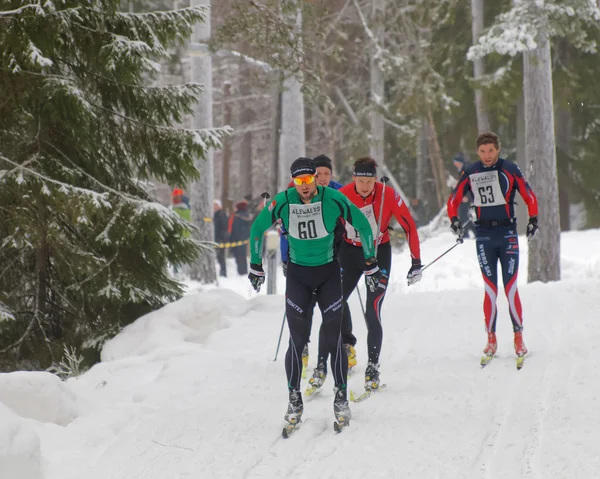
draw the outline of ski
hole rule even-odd
[[[302,379],[306,379],[307,375],[307,367],[305,366],[303,366],[301,375]]]
[[[321,391],[321,387],[312,386],[308,386],[304,393],[305,398],[308,399],[313,397],[316,395]]]
[[[525,359],[525,355],[520,355],[522,356],[518,356],[516,362],[516,366],[517,370],[521,370],[524,365]]]
[[[350,423],[349,421],[345,421],[342,417],[339,421],[334,421],[333,426],[335,432],[337,433],[341,433]]]
[[[289,438],[292,434],[295,431],[299,428],[302,422],[302,421],[298,422],[291,422],[289,423],[283,428],[282,433],[282,437],[285,439]]]
[[[495,356],[492,354],[488,355],[487,353],[486,355],[482,356],[480,363],[481,367],[483,368],[489,364]]]
[[[382,384],[376,389],[365,389],[365,392],[358,396],[355,395],[354,391],[350,390],[350,401],[352,402],[359,403],[364,401],[370,397],[374,393],[378,391],[386,388],[387,386],[386,384]]]

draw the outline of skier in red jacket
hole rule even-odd
[[[391,267],[391,258],[392,254],[388,229],[391,219],[395,217],[404,230],[411,254],[412,264],[407,277],[409,285],[418,282],[421,278],[420,244],[416,225],[406,204],[394,189],[377,181],[377,164],[374,159],[367,157],[356,160],[353,173],[353,182],[340,189],[363,213],[370,222],[377,249],[378,264],[384,275],[379,287],[372,291],[367,287],[367,293],[365,317],[368,330],[368,363],[365,374],[365,389],[370,392],[379,388],[379,360],[382,344],[383,332],[380,313],[385,294]],[[364,271],[364,267],[359,258],[362,248],[359,234],[347,223],[345,240],[340,247],[339,259],[342,270],[343,305],[342,340],[349,358],[349,366],[356,366],[356,356],[355,349],[356,339],[352,333],[352,322],[347,300],[355,288]],[[313,390],[320,388],[326,378],[327,350],[320,340],[318,365],[309,381]]]

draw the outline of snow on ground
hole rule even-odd
[[[521,294],[530,356],[522,372],[515,369],[512,335],[505,296],[499,295],[498,357],[483,371],[478,364],[485,341],[482,314],[483,291],[473,241],[466,241],[425,272],[422,282],[408,290],[404,282],[410,259],[405,251],[395,254],[390,292],[383,307],[384,347],[381,360],[382,379],[389,387],[364,403],[351,405],[354,417],[349,428],[339,435],[333,433],[333,386],[329,377],[321,395],[305,403],[304,426],[287,441],[280,436],[288,396],[283,365],[287,339],[285,332],[277,362],[273,361],[283,314],[283,296],[252,293],[245,277],[236,277],[234,263],[230,263],[230,278],[221,281],[220,287],[205,291],[191,283],[187,297],[140,319],[103,348],[103,361],[79,378],[64,383],[63,402],[74,405],[68,422],[35,416],[0,398],[0,470],[2,479],[84,479],[299,478],[482,478],[597,479],[600,461],[595,443],[600,416],[600,389],[595,373],[599,366],[600,256],[595,246],[600,243],[600,229],[562,234],[562,282],[525,284],[526,254],[521,254]],[[356,294],[350,300],[357,338],[358,372],[349,380],[350,389],[360,390],[365,366],[366,332]],[[425,265],[453,244],[453,237],[445,232],[422,243],[422,255]],[[35,405],[31,390],[21,396]],[[39,384],[40,395],[54,385]],[[44,400],[38,393],[38,408],[44,409]],[[281,295],[284,284],[280,276],[278,290]]]

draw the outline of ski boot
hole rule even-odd
[[[379,364],[371,362],[369,362],[365,372],[365,391],[375,391],[379,389],[380,381],[379,374],[380,376],[379,369]]]
[[[327,376],[327,372],[326,367],[324,363],[319,363],[316,369],[315,367],[312,377],[309,380],[309,386],[306,390],[305,393],[307,397],[313,396],[316,392],[320,390]]]
[[[285,421],[291,424],[296,424],[300,422],[302,417],[303,409],[303,403],[301,394],[300,390],[291,388],[289,390],[289,402],[288,406],[287,411],[284,417]]]
[[[282,432],[282,437],[287,439],[296,429],[300,424],[303,411],[303,404],[300,390],[291,388],[289,390],[289,402],[286,414],[285,413],[284,419],[287,423]]]
[[[348,374],[350,374],[357,363],[356,356],[356,352],[354,347],[350,344],[344,344],[344,347],[346,351],[348,359]]]
[[[481,359],[480,363],[482,368],[489,364],[493,358],[497,350],[497,342],[495,333],[491,332],[492,333],[488,333],[488,342],[486,346],[483,350],[484,354]]]
[[[352,416],[347,398],[347,391],[346,386],[340,387],[335,386],[334,389],[334,417],[335,415],[334,430],[337,432],[341,432],[345,427],[349,425]]]
[[[308,365],[309,356],[309,352],[308,343],[307,343],[304,348],[302,352],[302,378],[306,378],[306,373]]]
[[[517,356],[522,357],[520,356],[525,356],[528,352],[528,351],[523,341],[522,333],[523,332],[519,331],[514,333],[514,345]]]
[[[496,353],[497,349],[497,343],[496,334],[494,333],[488,333],[488,342],[486,346],[483,351],[487,356],[492,356]]]

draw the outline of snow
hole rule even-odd
[[[44,372],[14,372],[7,374],[0,374],[0,402],[12,409],[15,413],[24,418],[34,419],[40,422],[52,423],[64,426],[68,424],[77,417],[84,406],[81,401],[70,389],[68,385],[64,383],[55,375]]]
[[[12,479],[42,479],[40,443],[39,437],[32,424],[15,413],[0,401],[0,441],[0,470],[3,478]]]
[[[211,289],[190,283],[186,297],[136,321],[104,347],[102,361],[85,374],[59,385],[42,372],[0,376],[0,468],[2,479],[267,478],[363,478],[367,477],[533,479],[595,478],[600,465],[595,443],[600,416],[600,387],[595,379],[599,365],[600,309],[600,229],[562,234],[562,282],[526,284],[526,241],[522,238],[520,289],[524,312],[525,337],[530,353],[523,370],[516,372],[506,298],[499,294],[498,357],[483,371],[478,364],[485,341],[482,312],[483,290],[473,240],[466,241],[425,271],[422,282],[407,288],[405,277],[411,263],[407,251],[395,253],[390,290],[382,311],[385,333],[381,362],[382,380],[388,388],[362,404],[352,404],[353,417],[350,427],[338,436],[332,430],[333,385],[329,377],[320,396],[305,402],[304,425],[289,441],[280,438],[287,398],[283,361],[288,337],[286,330],[277,362],[273,361],[283,314],[283,279],[278,266],[278,295],[254,294],[245,276],[236,276],[233,262],[229,263],[230,276]],[[356,294],[350,299],[357,343],[358,367],[348,386],[359,391],[365,366],[366,332]],[[423,263],[428,263],[455,243],[451,235],[443,232],[422,242]],[[320,314],[315,313],[309,368],[313,366]],[[18,401],[8,404],[4,396],[7,382]],[[47,403],[51,412],[37,412]],[[69,420],[58,420],[65,409]]]

